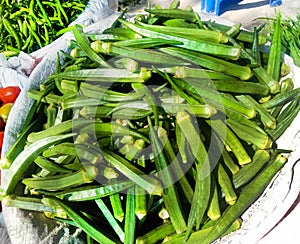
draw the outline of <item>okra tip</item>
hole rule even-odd
[[[0,201],[2,201],[6,196],[5,190],[1,187],[0,188]]]
[[[3,169],[9,169],[9,168],[11,164],[8,159],[4,157],[5,158],[1,158],[0,161],[0,168]]]

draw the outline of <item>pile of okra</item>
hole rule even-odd
[[[98,34],[85,34],[82,27],[77,25],[73,27],[74,40],[70,42],[70,52],[58,52],[56,72],[48,77],[39,88],[29,90],[28,95],[34,102],[16,141],[1,160],[5,173],[2,182],[2,203],[7,206],[42,212],[48,217],[72,227],[81,229],[88,243],[210,243],[240,228],[243,220],[242,215],[261,194],[286,162],[289,150],[277,147],[276,141],[290,125],[299,111],[299,88],[294,88],[293,80],[288,78],[289,68],[281,58],[281,41],[280,14],[274,20],[275,27],[269,51],[264,53],[259,48],[266,43],[268,33],[260,26],[251,31],[242,30],[239,24],[228,26],[211,21],[205,21],[190,8],[182,9],[178,7],[178,1],[173,1],[169,8],[149,7],[131,21],[121,16],[110,27]]]

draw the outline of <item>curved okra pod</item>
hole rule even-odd
[[[9,194],[13,193],[16,186],[24,173],[29,167],[33,162],[35,158],[43,152],[47,148],[60,142],[68,140],[74,137],[77,133],[69,133],[67,134],[54,136],[50,136],[46,138],[37,141],[31,144],[27,147],[16,157],[11,166],[5,173],[2,184],[1,185],[3,194]]]
[[[42,202],[47,202],[47,203],[55,206],[59,206],[68,216],[70,218],[75,222],[78,227],[79,227],[95,240],[99,242],[100,243],[112,244],[121,243],[120,241],[109,238],[108,232],[104,234],[104,233],[100,231],[97,227],[93,226],[85,215],[80,212],[73,209],[68,202],[59,199],[54,197],[46,197],[42,199]]]

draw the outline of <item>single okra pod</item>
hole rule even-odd
[[[175,232],[175,230],[173,226],[169,221],[168,223],[162,224],[152,230],[141,236],[136,239],[136,244],[144,244],[146,243],[151,244],[155,244],[167,237],[169,235],[170,235]]]
[[[143,219],[147,214],[147,193],[144,189],[137,185],[135,187],[135,214],[139,220]]]
[[[279,81],[281,64],[281,42],[282,38],[281,19],[281,14],[277,14],[274,32],[272,38],[271,44],[270,47],[269,57],[267,65],[267,73],[277,81]]]
[[[237,199],[237,194],[236,196],[235,190],[232,184],[232,182],[229,176],[225,170],[222,164],[220,164],[219,163],[217,172],[218,174],[218,182],[225,197],[225,201],[230,205],[234,205]]]
[[[144,27],[145,27],[150,30],[156,31],[161,33],[168,34],[172,36],[176,36],[194,40],[221,43],[227,43],[228,39],[223,33],[215,31],[204,29],[192,29],[188,32],[187,33],[186,28],[178,27],[171,27],[159,25],[152,25],[146,24],[142,22],[136,22],[139,24]],[[174,45],[171,43],[169,43],[169,45]],[[181,43],[176,43],[179,44]]]
[[[227,61],[215,56],[211,56],[191,50],[184,49],[177,47],[163,47],[158,50],[160,50],[167,53],[181,58],[198,65],[205,68],[215,71],[219,72],[239,78],[243,80],[247,80],[251,78],[252,77],[252,73],[250,68],[246,66],[239,65],[232,62]]]
[[[126,201],[126,209],[125,216],[124,231],[125,233],[124,244],[130,244],[134,243],[135,240],[136,224],[135,207],[135,199],[134,188],[132,187],[127,190]]]
[[[130,82],[128,83],[135,82],[143,82],[147,80],[151,77],[151,72],[145,68],[141,68],[138,72],[132,72],[126,69],[110,68],[100,68],[96,69],[84,69],[78,70],[64,71],[60,73],[49,76],[49,79],[58,78],[63,79],[78,80],[92,82],[96,83],[103,82]]]
[[[155,159],[156,168],[158,172],[158,176],[159,176],[162,182],[165,189],[162,196],[163,197],[165,206],[171,221],[177,233],[183,233],[186,229],[186,225],[183,213],[182,204],[179,198],[178,192],[174,186],[174,179],[172,171],[170,173],[170,168],[168,165],[167,159],[164,152],[163,152],[161,143],[158,138],[160,133],[164,133],[164,129],[161,127],[156,128],[158,129],[152,127],[150,137],[153,150],[155,156],[154,161]]]
[[[61,199],[69,201],[88,201],[97,199],[112,195],[116,193],[121,192],[125,190],[129,187],[133,185],[135,183],[128,181],[115,181],[113,182],[103,186],[95,185],[80,187],[75,188],[55,193],[55,196]]]
[[[118,235],[121,242],[124,242],[125,235],[124,232],[118,222],[117,222],[107,206],[106,206],[105,202],[101,199],[96,199],[95,201],[101,211],[111,226],[112,228],[116,233]]]
[[[119,192],[115,192],[117,193],[111,194],[109,195],[109,199],[112,207],[113,213],[114,218],[118,220],[119,222],[123,222],[124,218],[124,211],[123,209],[121,200]],[[110,182],[115,182],[114,179],[111,179]],[[128,189],[127,187],[126,190]]]
[[[243,167],[237,172],[232,176],[232,182],[234,186],[236,189],[247,184],[250,180],[254,178],[265,165],[271,160],[274,160],[277,155],[276,151],[271,159],[271,156],[269,152],[265,150],[257,150],[255,152],[251,163]]]
[[[92,43],[91,42],[91,47],[96,53],[100,53],[117,56],[120,56],[134,59],[134,60],[146,63],[155,64],[164,64],[166,63],[172,65],[188,65],[189,63],[171,55],[167,54],[155,49],[144,49],[128,47],[117,45],[113,43],[107,42],[103,42],[99,40]]]
[[[88,39],[85,35],[82,30],[82,27],[77,24],[73,26],[72,30],[74,34],[76,40],[79,45],[93,61],[105,67],[110,67],[110,65],[105,61],[103,57],[98,54],[90,47],[90,43]]]
[[[48,171],[52,173],[58,173],[56,172],[63,173],[70,173],[71,171],[70,169],[66,168],[62,165],[60,165],[49,159],[41,156],[38,156],[34,161],[37,165],[43,169]]]
[[[73,187],[81,185],[88,183],[92,183],[95,179],[98,173],[98,172],[94,166],[90,166],[86,165],[85,167],[74,173],[70,173],[59,175],[50,176],[42,177],[26,178],[22,180],[22,183],[26,185],[28,187],[32,189],[40,189],[52,191],[53,190],[64,190],[64,189]]]
[[[47,212],[55,213],[56,211],[56,209],[50,206],[45,206],[47,205],[43,204],[39,198],[30,197],[16,196],[12,195],[8,195],[1,199],[2,204],[7,207],[13,207],[21,209],[30,211]]]
[[[83,119],[79,118],[81,119],[73,119],[67,120],[63,122],[48,128],[48,129],[37,132],[33,132],[29,134],[27,138],[28,142],[33,143],[37,141],[48,137],[57,135],[71,132],[73,129],[75,130],[83,126],[94,122],[92,121],[87,119]]]
[[[37,156],[41,154],[45,149],[60,142],[68,140],[74,137],[77,133],[69,133],[67,134],[54,136],[50,136],[34,142],[27,147],[16,157],[11,166],[6,172],[3,178],[3,181],[1,185],[4,194],[11,194],[22,177],[22,176]]]
[[[101,232],[99,229],[92,225],[91,224],[87,217],[81,213],[73,209],[68,202],[59,199],[54,197],[46,197],[41,201],[48,201],[52,206],[52,204],[57,205],[65,211],[66,213],[76,224],[78,226],[89,235],[94,239],[100,243],[113,244],[117,243],[121,243],[120,241],[110,238],[108,233]]]

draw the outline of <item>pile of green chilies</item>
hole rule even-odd
[[[64,33],[66,27],[74,21],[84,10],[89,0],[77,0],[73,1],[63,0],[51,0],[47,1],[37,0],[27,0],[23,1],[11,0],[1,0],[0,5],[0,52],[9,57],[18,55],[20,51],[30,53],[39,49],[51,43]]]
[[[294,64],[300,67],[300,13],[298,13],[295,18],[287,17],[282,18],[281,24],[282,34],[282,51],[287,54],[291,56],[293,58]],[[271,35],[269,36],[272,38],[274,31],[274,26],[275,20],[271,19],[268,26],[266,27],[268,28]]]
[[[277,18],[270,53],[261,53],[259,48],[266,40],[258,28],[252,32],[241,30],[239,25],[227,26],[210,21],[202,21],[199,15],[190,8],[182,9],[178,7],[178,1],[174,1],[167,10],[157,7],[145,9],[146,14],[137,15],[133,22],[120,18],[101,34],[86,35],[78,24],[73,29],[75,40],[70,43],[70,53],[58,53],[56,73],[48,77],[38,90],[28,90],[28,96],[35,101],[16,142],[1,161],[2,168],[6,169],[2,184],[2,204],[34,211],[44,212],[46,216],[83,230],[89,243],[209,243],[241,227],[243,212],[256,200],[287,161],[285,154],[291,151],[276,147],[276,141],[290,125],[300,110],[299,99],[299,88],[295,89],[292,79],[286,77],[285,66],[280,57],[281,43],[280,14]]]

